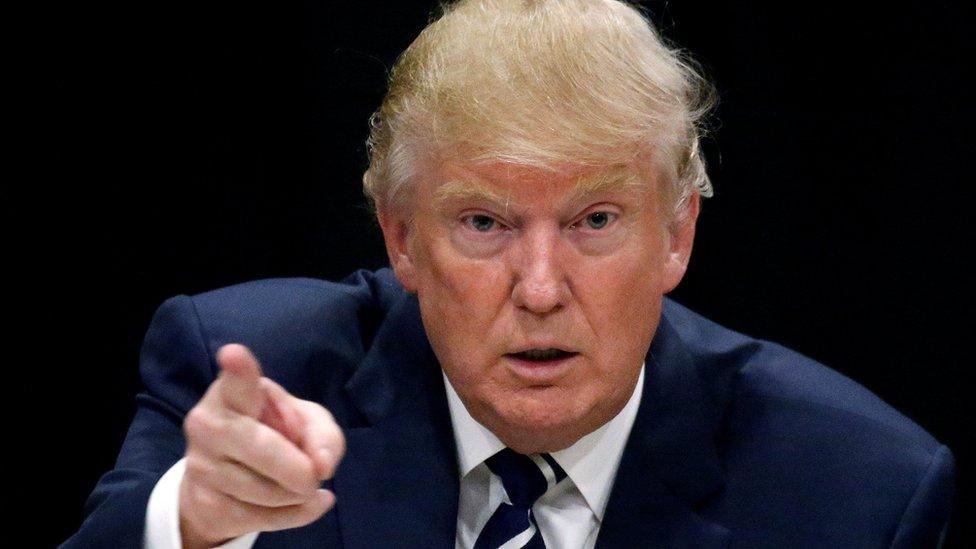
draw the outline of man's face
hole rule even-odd
[[[523,453],[561,450],[613,418],[630,398],[659,319],[663,295],[676,285],[684,273],[693,238],[697,196],[680,228],[669,232],[653,173],[633,166],[595,172],[569,169],[556,173],[502,165],[467,167],[448,165],[428,174],[415,188],[413,216],[410,222],[381,212],[381,222],[394,268],[405,287],[418,295],[424,326],[443,369],[472,416],[512,448]]]

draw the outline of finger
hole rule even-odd
[[[316,473],[320,479],[327,479],[332,477],[345,452],[345,442],[343,434],[330,412],[316,403],[295,398],[286,392],[280,385],[269,379],[262,379],[262,386],[269,402],[274,402],[275,406],[290,416],[295,415],[294,419],[288,419],[291,425],[297,425],[298,437],[289,437],[314,461]]]
[[[285,389],[269,378],[260,378],[259,385],[264,396],[265,406],[259,419],[263,423],[275,429],[295,444],[299,446],[302,429],[302,421],[295,407],[295,403],[301,401],[288,393]]]
[[[302,504],[280,507],[265,507],[244,502],[203,486],[189,489],[189,504],[201,511],[195,516],[196,528],[210,533],[211,537],[220,538],[230,538],[254,531],[272,531],[298,527],[311,523],[333,507],[335,500],[333,492],[322,489],[318,490]]]
[[[207,460],[207,472],[199,475],[209,485],[215,490],[243,502],[264,507],[283,507],[304,504],[309,498],[310,494],[299,494],[286,489],[269,478],[259,474],[240,463],[225,460],[217,461]],[[187,467],[189,475],[189,461]]]
[[[325,480],[333,477],[345,453],[346,447],[344,435],[331,414],[324,408],[316,403],[308,402],[303,402],[300,409],[304,418],[304,427],[301,446],[305,453],[312,458],[318,478]]]
[[[259,381],[261,377],[261,368],[256,358],[246,346],[238,344],[228,344],[223,346],[218,350],[216,359],[221,371],[217,381],[218,387],[218,396],[223,404],[240,413],[250,417],[257,417],[261,412],[264,406],[263,394],[259,386]]]
[[[220,430],[215,436],[202,436],[194,441],[204,453],[214,456],[225,456],[240,463],[277,483],[286,489],[299,494],[311,494],[320,484],[315,472],[312,460],[297,446],[277,431],[253,418],[242,416],[238,416],[231,420],[225,421]]]

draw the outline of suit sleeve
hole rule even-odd
[[[136,397],[136,411],[113,469],[100,479],[85,505],[85,519],[78,531],[61,546],[68,548],[142,548],[147,504],[152,490],[162,475],[183,456],[186,447],[181,424],[185,415],[200,399],[215,376],[215,366],[207,349],[199,320],[191,298],[183,295],[168,300],[156,311],[142,346],[140,357],[140,373],[146,389]]]
[[[891,544],[892,548],[930,548],[941,547],[948,524],[954,492],[954,460],[951,451],[945,446],[941,446],[935,454],[928,469],[920,482],[903,515]]]

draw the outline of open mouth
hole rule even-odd
[[[532,349],[517,353],[511,353],[507,355],[519,359],[534,362],[546,362],[559,360],[574,356],[579,353],[570,352],[560,349],[552,348],[547,349]]]

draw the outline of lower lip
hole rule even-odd
[[[557,359],[537,361],[524,359],[511,355],[504,356],[511,369],[516,376],[534,384],[549,384],[556,381],[567,374],[573,363],[580,355],[572,354]]]

